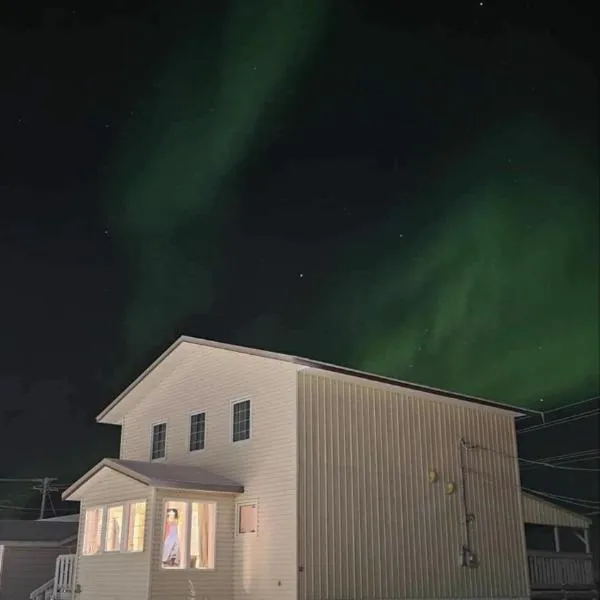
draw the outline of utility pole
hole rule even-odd
[[[35,486],[33,489],[37,491],[40,491],[42,495],[41,500],[40,509],[40,513],[39,518],[44,519],[46,500],[50,492],[57,491],[58,488],[51,486],[52,482],[56,481],[56,478],[44,477],[41,481],[41,486]]]

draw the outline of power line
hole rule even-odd
[[[575,498],[553,494],[539,490],[523,487],[523,491],[559,502],[588,509],[596,509],[600,508],[600,503],[596,503],[587,499]]]
[[[578,462],[582,462],[600,460],[600,450],[588,450],[590,451],[576,452],[554,457],[548,457],[537,459],[543,462],[550,462],[554,465]],[[535,465],[527,464],[522,467],[523,472],[524,471],[532,470],[540,467],[542,465]]]
[[[564,424],[582,419],[588,418],[592,416],[600,414],[600,409],[592,409],[592,410],[558,419],[540,424],[531,426],[517,430],[517,434],[519,435],[530,432],[542,430],[551,427],[562,424]]]

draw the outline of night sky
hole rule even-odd
[[[600,376],[598,147],[597,92],[592,6],[584,2],[479,2],[423,3],[239,0],[188,7],[174,2],[78,2],[48,10],[19,8],[0,12],[0,262],[0,477],[54,475],[67,484],[102,457],[118,454],[118,430],[94,425],[93,417],[178,335],[185,334],[310,357],[538,410],[569,406],[598,394]],[[533,458],[597,449],[598,402],[576,409],[597,411],[577,422],[527,433],[526,453]],[[598,501],[597,473],[540,469],[530,484],[550,492]],[[0,486],[0,517],[38,500],[28,486]],[[598,466],[598,451],[591,460],[569,463],[590,469]]]

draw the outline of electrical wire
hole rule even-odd
[[[546,457],[537,460],[547,463],[551,463],[555,466],[559,464],[563,464],[577,462],[600,460],[600,450],[593,450],[577,453],[572,453],[554,457]],[[543,465],[535,465],[527,464],[522,467],[523,471],[533,470]]]
[[[558,425],[565,424],[575,421],[588,418],[596,415],[600,415],[600,409],[594,409],[589,411],[553,420],[553,421],[531,426],[517,430],[518,435],[534,431],[538,431]]]
[[[575,498],[553,494],[539,490],[523,487],[523,491],[556,501],[588,509],[596,509],[600,508],[600,503],[596,503],[587,499]]]

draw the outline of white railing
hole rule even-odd
[[[52,600],[53,595],[54,583],[54,578],[52,578],[34,590],[29,596],[30,600]]]
[[[68,555],[61,555],[57,556],[53,589],[53,594],[54,598],[58,598],[60,594],[64,594],[72,592],[75,575],[75,554],[70,554]]]
[[[562,553],[528,550],[528,559],[530,578],[532,589],[590,588],[594,586],[594,574],[592,558],[591,554]]]

